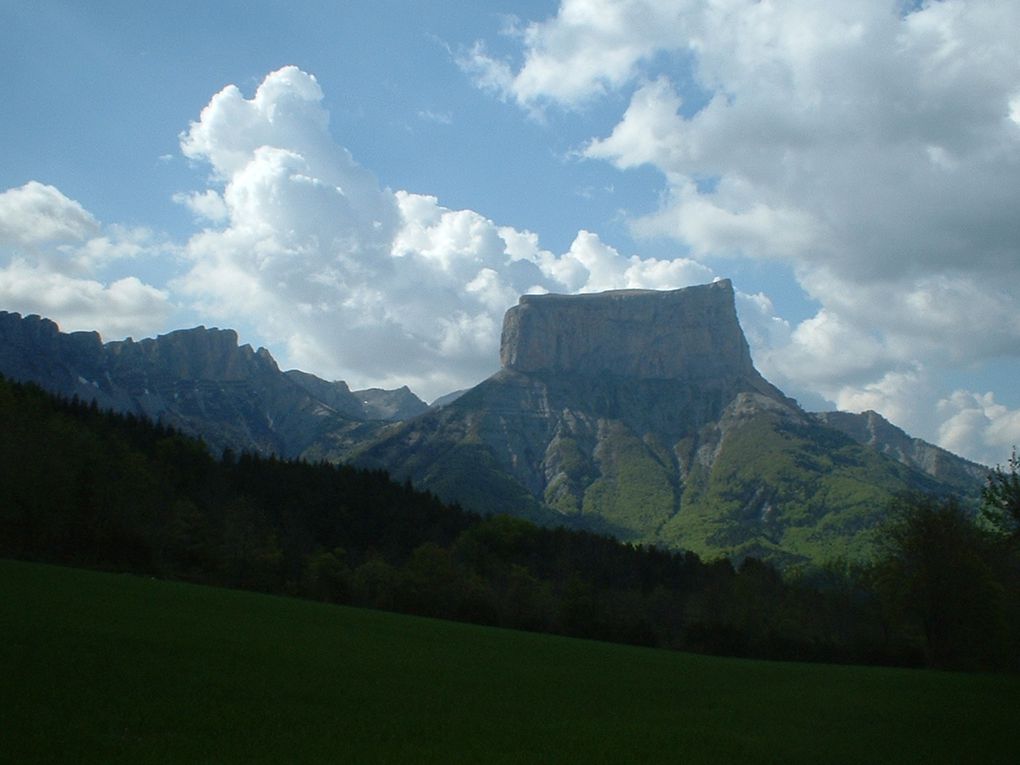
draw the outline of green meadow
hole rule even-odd
[[[0,760],[7,762],[213,762],[442,762],[911,763],[1015,762],[1020,678],[1008,675],[979,675],[722,659],[488,628],[135,577],[0,560]]]

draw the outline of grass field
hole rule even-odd
[[[535,762],[948,763],[1017,761],[1016,713],[1020,708],[1020,678],[720,659],[514,632],[117,575],[0,561],[0,762],[350,762]]]

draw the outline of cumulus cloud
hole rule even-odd
[[[22,250],[35,248],[41,245],[83,241],[99,233],[99,223],[80,204],[64,195],[55,187],[35,181],[30,181],[23,186],[0,193],[0,247]]]
[[[142,282],[134,276],[121,278],[106,284],[93,279],[75,278],[43,268],[35,267],[21,260],[16,260],[0,269],[0,303],[26,315],[34,313],[55,319],[63,331],[96,330],[106,339],[122,338],[128,335],[144,336],[165,328],[163,324],[169,312],[168,294]]]
[[[199,219],[214,222],[224,221],[228,215],[228,210],[220,194],[212,189],[208,189],[203,192],[177,193],[172,198],[177,203],[185,206]]]
[[[146,229],[112,225],[104,228],[80,203],[67,197],[55,187],[32,181],[23,186],[0,193],[0,304],[7,310],[44,315],[57,321],[64,330],[98,330],[107,338],[116,338],[131,334],[145,335],[166,328],[163,323],[171,311],[168,292],[144,283],[135,276],[112,278],[104,275],[104,269],[115,262],[164,251],[165,247]]]
[[[541,248],[536,234],[499,225],[474,211],[446,209],[435,197],[385,188],[331,136],[322,92],[313,76],[291,66],[269,74],[250,99],[232,85],[215,95],[181,138],[182,151],[193,161],[209,164],[212,188],[180,195],[178,199],[215,224],[192,236],[185,249],[190,266],[173,286],[205,313],[231,323],[242,316],[281,357],[281,362],[361,385],[407,385],[428,398],[478,382],[495,369],[503,313],[523,292],[588,291],[618,287],[677,287],[712,279],[709,268],[690,260],[664,261],[623,256],[590,232],[580,231],[568,252],[557,255]]]
[[[1004,465],[1012,449],[1020,442],[1020,410],[1010,409],[996,402],[993,392],[981,394],[960,390],[956,390],[938,402],[938,410],[943,419],[939,432],[940,441],[948,450],[974,454],[974,459],[989,465]]]
[[[622,255],[613,247],[601,241],[597,234],[581,229],[575,238],[567,252],[557,257],[547,252],[540,256],[539,263],[544,272],[552,276],[566,292],[595,292],[613,289],[672,289],[712,281],[714,274],[709,268],[693,260],[680,257],[670,260],[662,260],[634,255],[628,258]]]
[[[872,407],[922,424],[921,435],[954,444],[973,456],[985,452],[975,436],[965,448],[961,429],[938,425],[960,417],[928,397],[929,412],[908,411],[893,390],[907,385],[931,385],[948,365],[1020,356],[1020,221],[1015,204],[1020,195],[1019,62],[1013,38],[1020,24],[1018,4],[951,0],[912,5],[890,0],[825,5],[805,0],[785,3],[563,0],[555,16],[523,26],[520,58],[497,60],[476,47],[471,70],[491,73],[487,86],[526,109],[577,108],[612,94],[630,99],[614,128],[582,145],[581,155],[625,170],[650,165],[663,175],[661,204],[631,220],[636,236],[675,239],[694,260],[725,271],[724,257],[783,262],[795,273],[802,291],[822,307],[817,315],[790,329],[784,344],[758,350],[780,377],[798,381],[835,404]],[[981,411],[988,434],[993,430],[989,407],[969,406],[967,412]]]
[[[564,253],[544,249],[535,233],[501,225],[471,210],[448,209],[434,196],[386,188],[331,135],[322,91],[314,76],[290,66],[269,74],[250,97],[232,84],[216,94],[180,137],[181,153],[208,176],[202,187],[175,195],[201,226],[181,248],[177,277],[157,287],[123,273],[146,258],[178,253],[150,231],[103,223],[57,189],[35,181],[0,194],[0,300],[5,308],[49,314],[67,328],[99,328],[109,336],[157,332],[176,303],[185,302],[209,318],[247,327],[286,364],[362,385],[408,385],[427,398],[472,384],[494,370],[502,313],[524,292],[680,287],[710,281],[736,258],[782,262],[820,309],[802,322],[783,320],[766,294],[737,294],[738,308],[759,368],[784,389],[851,409],[876,409],[907,429],[981,460],[1018,436],[1015,413],[989,393],[942,390],[937,377],[948,368],[1017,356],[1020,345],[1020,217],[1014,214],[1020,186],[1020,72],[1009,34],[1020,25],[1020,8],[1012,4],[941,2],[908,9],[894,0],[872,0],[853,4],[565,0],[554,18],[514,26],[520,57],[495,58],[481,42],[459,58],[478,84],[531,112],[625,103],[614,126],[582,143],[576,155],[626,171],[649,166],[662,173],[660,203],[631,220],[636,236],[673,239],[684,256],[666,260],[622,252],[593,231],[580,230]]]
[[[479,85],[529,108],[551,103],[579,106],[595,97],[624,85],[637,74],[639,64],[664,49],[672,48],[685,24],[683,10],[689,3],[675,5],[649,0],[566,0],[553,20],[532,23],[514,31],[524,42],[524,61],[515,73],[510,62],[493,57],[480,42],[459,60],[463,69],[474,77]]]

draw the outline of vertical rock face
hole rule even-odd
[[[710,284],[669,291],[623,290],[584,295],[526,295],[505,315],[501,346],[501,361],[503,368],[527,374],[547,372],[635,379],[702,381],[757,375],[735,311],[733,287],[728,279]]]
[[[96,388],[87,385],[83,380],[95,380],[103,368],[104,351],[100,336],[94,332],[61,333],[54,322],[36,315],[23,316],[0,310],[0,372],[11,379],[35,382],[52,391],[66,397],[76,395],[83,396]],[[101,400],[101,404],[108,405],[109,401]]]
[[[220,382],[243,382],[262,375],[279,375],[279,369],[268,351],[261,349],[257,352],[248,345],[239,345],[237,333],[230,329],[207,328],[200,326],[192,329],[174,331],[152,339],[116,341],[106,344],[105,351],[111,369],[141,371],[153,379],[164,377],[168,380],[200,380]]]
[[[408,477],[448,498],[473,504],[472,509],[512,512],[530,502],[553,512],[600,524],[624,538],[651,540],[678,511],[687,474],[705,438],[712,441],[703,451],[711,456],[718,441],[712,429],[737,397],[799,417],[797,406],[757,373],[735,311],[733,284],[726,280],[673,291],[626,290],[584,295],[527,295],[505,315],[501,347],[502,370],[442,409],[398,428],[359,454],[362,463],[386,467],[400,477]]]

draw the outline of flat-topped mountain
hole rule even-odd
[[[579,296],[528,295],[506,313],[501,346],[502,370],[441,409],[383,430],[377,442],[353,453],[358,463],[380,467],[478,511],[545,515],[608,532],[627,540],[691,549],[703,554],[758,555],[786,562],[865,552],[868,538],[894,493],[910,490],[975,492],[980,476],[947,484],[908,460],[894,459],[803,410],[756,371],[736,315],[732,285],[727,280],[668,292],[626,290]]]
[[[581,295],[524,295],[518,305],[506,311],[503,327],[500,356],[502,368],[527,374],[540,373],[603,375],[632,379],[710,380],[736,376],[757,377],[748,348],[733,307],[733,290],[729,279],[710,284],[671,291],[623,290]]]

